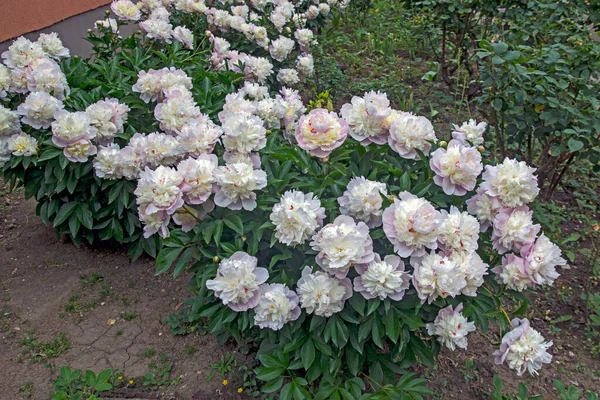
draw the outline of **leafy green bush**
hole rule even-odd
[[[74,370],[67,366],[63,366],[60,370],[60,376],[53,383],[54,391],[51,395],[51,400],[97,400],[100,392],[105,392],[110,390],[114,387],[116,379],[111,369],[102,370],[97,376],[92,370],[86,370],[84,374],[82,370],[76,369]]]

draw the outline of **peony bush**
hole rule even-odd
[[[98,22],[88,38],[95,48],[90,59],[70,58],[57,35],[43,36],[35,43],[19,37],[3,56],[4,64],[0,69],[0,145],[4,175],[12,185],[23,185],[26,197],[36,197],[40,217],[76,242],[113,239],[129,244],[134,258],[144,251],[157,256],[157,272],[192,273],[190,287],[194,295],[182,316],[187,324],[205,323],[221,343],[233,338],[244,350],[258,353],[257,377],[264,382],[262,392],[283,399],[376,398],[378,391],[416,397],[428,392],[422,381],[407,371],[415,362],[431,366],[442,347],[467,349],[470,332],[499,327],[499,349],[493,354],[496,363],[533,375],[551,359],[550,345],[523,317],[528,305],[524,290],[552,284],[559,275],[555,267],[566,264],[559,249],[539,229],[528,206],[539,193],[535,169],[516,159],[493,160],[482,146],[486,123],[468,121],[447,132],[439,131],[428,118],[392,108],[385,92],[368,92],[335,111],[331,108],[306,108],[305,104],[313,68],[310,46],[318,39],[318,29],[341,3],[329,2],[164,0],[115,0],[110,7],[115,17]],[[136,22],[141,29],[128,39],[118,36],[121,26]]]

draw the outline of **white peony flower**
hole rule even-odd
[[[269,49],[270,54],[272,58],[280,62],[284,61],[293,49],[295,45],[295,41],[284,36],[280,36],[279,38],[271,42]]]
[[[173,29],[172,33],[172,37],[176,40],[183,44],[183,45],[189,49],[194,49],[194,37],[192,31],[187,28],[183,26],[178,26]]]
[[[152,70],[146,71],[140,71],[138,74],[138,79],[136,83],[132,86],[132,91],[140,93],[140,98],[146,103],[157,100],[161,93],[162,88],[161,81],[162,73],[151,69]]]
[[[86,113],[90,120],[91,125],[96,128],[98,140],[109,141],[118,133],[122,133],[124,123],[127,119],[127,115],[130,110],[128,106],[121,104],[115,99],[105,99],[92,104],[86,108]]]
[[[139,27],[146,32],[147,36],[152,39],[161,40],[165,41],[167,43],[171,43],[172,36],[173,32],[173,28],[171,24],[167,20],[161,19],[149,19],[140,23]]]
[[[475,252],[470,253],[464,252],[453,252],[449,255],[449,259],[453,262],[457,264],[460,270],[460,274],[465,276],[466,281],[466,285],[462,290],[463,295],[474,297],[477,295],[477,289],[483,285],[484,281],[484,276],[488,274],[489,265],[483,262],[480,256]]]
[[[202,154],[197,159],[189,158],[180,162],[177,167],[177,171],[184,177],[184,185],[183,189],[185,202],[189,204],[201,204],[208,200],[213,191],[213,185],[215,181],[213,174],[218,165],[218,159],[216,155],[212,154]]]
[[[244,252],[238,251],[229,258],[224,259],[220,262],[215,279],[207,280],[206,287],[215,292],[215,296],[221,299],[223,304],[235,311],[240,312],[253,308],[258,304],[261,292],[260,287],[268,278],[268,271],[264,268],[257,267],[258,259]]]
[[[345,301],[352,296],[352,284],[348,278],[341,279],[337,279],[324,272],[318,271],[312,274],[312,267],[306,266],[302,272],[302,276],[297,283],[297,292],[299,296],[302,308],[306,309],[308,314],[314,314],[318,316],[329,317],[343,310]]]
[[[120,19],[125,20],[138,21],[141,17],[141,13],[139,9],[132,1],[128,0],[116,0],[111,3],[111,9]]]
[[[232,93],[227,95],[222,110],[218,115],[220,122],[223,124],[230,118],[240,117],[240,115],[245,115],[250,116],[256,113],[256,103],[252,101],[245,99],[243,93],[238,92],[236,93]]]
[[[224,122],[222,126],[224,133],[222,140],[224,146],[227,151],[234,151],[244,153],[262,150],[266,145],[266,130],[263,125],[263,121],[257,116],[240,114],[236,115],[231,114]]]
[[[130,140],[129,145],[123,149],[121,153],[123,164],[128,165],[132,168],[147,166],[154,168],[160,165],[168,166],[173,165],[182,154],[178,140],[174,137],[163,133],[150,133],[146,135],[136,133]],[[133,171],[125,173],[130,168],[124,168],[124,176],[129,176]]]
[[[10,90],[12,80],[11,77],[11,70],[3,64],[0,63],[0,99],[1,99],[5,98]]]
[[[533,283],[527,274],[525,263],[523,259],[513,254],[508,254],[502,258],[502,265],[493,268],[492,271],[496,274],[496,278],[501,284],[505,284],[510,289],[520,292],[534,285]]]
[[[418,295],[423,303],[426,301],[430,304],[438,297],[445,298],[449,296],[454,297],[460,294],[462,290],[466,285],[466,279],[459,266],[449,258],[431,251],[432,252],[420,258],[411,258],[411,264],[414,268],[414,272],[412,280]]]
[[[112,18],[108,18],[104,20],[99,20],[94,23],[94,27],[98,30],[106,29],[114,34],[118,34],[119,33],[118,24],[116,20]]]
[[[446,210],[441,210],[443,221],[440,226],[438,239],[439,243],[443,249],[455,252],[461,252],[472,253],[478,249],[478,242],[480,230],[480,225],[476,218],[465,212],[460,212],[455,206],[451,206],[449,214]]]
[[[538,194],[539,190],[537,179],[534,173],[536,169],[528,166],[524,161],[518,162],[517,160],[506,158],[503,163],[495,166],[487,165],[482,176],[484,180],[480,187],[488,195],[494,197],[499,197],[503,204],[507,207],[516,207],[524,205],[533,201]]]
[[[280,84],[284,86],[293,86],[301,81],[297,70],[288,68],[283,68],[279,70],[277,75],[277,79]]]
[[[388,197],[387,189],[385,184],[380,182],[371,181],[361,176],[352,178],[342,196],[337,199],[340,206],[340,210],[341,214],[351,216],[366,223],[369,228],[374,228],[382,225],[383,202],[382,196]]]
[[[67,112],[60,109],[54,116],[55,120],[51,125],[53,134],[52,141],[57,147],[64,147],[83,139],[88,141],[96,137],[97,131],[94,127],[91,126],[89,118],[85,112]]]
[[[83,138],[76,141],[66,144],[63,151],[64,156],[71,162],[87,162],[89,157],[97,153],[97,147],[88,139]]]
[[[8,149],[16,156],[31,156],[37,154],[38,150],[37,142],[35,138],[25,133],[21,132],[21,133],[11,136],[8,140]]]
[[[369,234],[369,229],[365,223],[361,222],[356,223],[351,217],[340,215],[331,223],[322,228],[318,233],[314,235],[310,244],[312,249],[319,252],[316,257],[317,264],[326,271],[338,278],[345,278],[348,273],[350,268],[356,264],[363,264],[371,262],[374,258],[373,249],[373,242]]]
[[[10,69],[28,66],[30,64],[35,60],[40,58],[44,58],[46,55],[41,45],[38,43],[32,42],[22,36],[14,41],[8,49],[1,55],[4,60],[4,62]]]
[[[112,143],[105,147],[100,145],[97,155],[93,160],[93,164],[96,176],[103,179],[118,179],[122,177],[119,167],[119,159],[120,149],[118,145],[114,143]]]
[[[512,209],[505,209],[498,214],[494,220],[492,236],[493,246],[501,255],[511,250],[518,252],[526,245],[534,242],[537,234],[540,230],[540,224],[533,224],[533,213],[526,205]]]
[[[490,196],[480,189],[479,188],[476,195],[466,201],[468,212],[477,217],[481,224],[480,228],[483,233],[493,224],[495,218],[504,208],[499,198]]]
[[[499,365],[507,361],[509,368],[516,370],[519,377],[526,371],[533,375],[537,375],[539,370],[544,363],[550,363],[553,356],[546,351],[554,344],[545,340],[539,332],[531,327],[528,320],[515,318],[512,321],[513,330],[505,334],[499,349],[492,354],[495,356],[495,363]]]
[[[54,114],[59,111],[63,110],[64,106],[62,102],[49,94],[42,91],[40,92],[34,92],[28,95],[24,102],[18,106],[17,111],[22,117],[21,122],[36,129],[48,129],[54,119]]]
[[[279,129],[281,126],[281,120],[284,116],[287,110],[285,106],[281,103],[283,102],[271,98],[267,98],[262,100],[258,101],[256,115],[263,120],[266,128],[271,129]]]
[[[297,59],[296,67],[300,75],[301,80],[307,80],[305,79],[314,75],[314,59],[312,55],[308,54],[309,55],[300,55]]]
[[[404,296],[405,292],[409,287],[411,278],[408,272],[405,271],[405,265],[399,257],[394,255],[387,255],[382,262],[380,255],[375,252],[374,260],[369,263],[356,265],[355,268],[359,275],[354,280],[354,290],[360,293],[365,299],[372,299],[377,297],[382,300],[389,298],[396,301],[400,301]]]
[[[171,215],[184,204],[182,188],[184,184],[184,179],[183,175],[173,168],[158,166],[154,171],[147,167],[140,174],[136,190],[133,192],[137,197],[137,205],[146,207],[146,214],[152,214],[159,211],[164,211]]]
[[[323,226],[323,221],[325,218],[325,210],[321,205],[320,201],[311,193],[305,194],[299,191],[285,191],[278,204],[274,205],[270,215],[270,219],[275,226],[275,237],[282,243],[292,246],[302,244],[318,230]]]
[[[164,102],[157,105],[154,112],[155,117],[160,123],[161,129],[168,133],[180,131],[190,120],[200,117],[201,113],[199,108],[191,97],[186,97],[184,94],[179,96],[166,99]]]
[[[46,55],[52,58],[59,60],[59,59],[69,57],[70,53],[69,49],[65,48],[57,33],[53,32],[48,34],[42,33],[39,37],[37,41],[41,46]]]
[[[307,51],[314,42],[314,34],[312,30],[308,29],[304,28],[306,29],[300,29],[296,30],[294,36],[298,42],[302,51]]]
[[[222,128],[214,123],[207,115],[201,114],[198,118],[190,119],[177,133],[177,140],[180,145],[181,152],[189,154],[191,156],[197,157],[202,154],[206,154],[212,152],[217,142],[223,133]]]
[[[393,204],[383,212],[383,228],[387,237],[394,246],[394,249],[400,257],[408,257],[413,256],[417,257],[425,255],[427,249],[437,249],[437,240],[439,232],[439,228],[442,222],[442,215],[426,200],[415,196],[408,192],[401,192],[399,195],[400,199],[395,199]]]
[[[261,293],[258,303],[254,309],[255,314],[254,317],[255,324],[261,328],[269,328],[273,330],[279,330],[288,322],[296,320],[300,316],[301,312],[299,305],[299,298],[297,294],[282,284],[263,284],[260,289]]]
[[[21,126],[19,118],[17,112],[11,110],[5,107],[0,104],[0,139],[3,136],[9,136],[20,131]]]
[[[273,64],[269,62],[269,60],[263,57],[250,57],[246,66],[251,74],[261,83],[265,83],[268,78],[273,72]]]
[[[60,100],[64,100],[66,92],[67,96],[70,92],[70,91],[64,74],[57,63],[53,60],[49,58],[41,58],[32,62],[29,67],[31,69],[27,76],[27,89],[31,92],[40,91],[44,91],[51,94]]]
[[[453,124],[453,130],[452,135],[453,139],[460,141],[464,145],[470,144],[474,146],[482,145],[484,141],[483,135],[487,127],[487,123],[483,122],[477,123],[475,119],[471,119],[467,122],[465,122],[460,126]]]
[[[340,113],[343,119],[345,119],[350,127],[350,135],[356,140],[365,146],[371,143],[382,145],[387,141],[390,126],[389,125],[388,119],[392,114],[387,94],[373,91],[365,94],[364,98],[358,97],[353,97],[350,104],[344,104],[341,109]]]
[[[416,150],[419,150],[428,156],[431,146],[431,142],[437,141],[433,126],[429,120],[422,116],[416,116],[409,113],[398,113],[391,123],[389,131],[388,144],[395,151],[403,158],[408,159],[418,159],[419,156]]]
[[[454,310],[451,305],[440,310],[434,322],[426,324],[427,334],[438,336],[438,341],[451,350],[455,350],[457,346],[467,350],[467,334],[476,330],[474,323],[467,320],[462,314],[463,306],[461,302]]]
[[[252,165],[244,163],[235,163],[219,167],[215,169],[214,174],[218,188],[214,200],[216,205],[220,207],[226,207],[233,210],[237,210],[244,209],[252,212],[256,207],[256,194],[254,191],[262,189],[267,185],[267,176],[265,172],[261,170],[254,170]]]
[[[245,81],[243,87],[238,91],[247,96],[252,100],[261,101],[259,100],[269,99],[269,91],[268,87],[260,85],[259,83],[249,82],[251,81]]]

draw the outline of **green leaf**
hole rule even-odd
[[[241,218],[236,214],[231,213],[226,216],[223,220],[224,224],[237,233],[241,235],[245,234],[244,233],[244,228],[243,223]]]
[[[164,247],[159,253],[156,262],[156,270],[155,275],[158,275],[168,270],[176,259],[180,255],[184,248],[182,247]]]
[[[270,381],[261,387],[261,392],[264,393],[271,393],[275,392],[280,389],[282,385],[284,380],[284,376],[279,376],[279,377],[275,379]]]
[[[66,221],[68,217],[72,214],[75,208],[78,204],[78,203],[74,201],[65,204],[61,206],[54,220],[54,227],[57,227]]]
[[[308,370],[311,366],[314,361],[315,357],[315,348],[313,343],[311,339],[310,339],[306,341],[302,347],[301,352],[301,358],[304,369]]]
[[[571,138],[568,141],[568,146],[570,151],[572,152],[576,152],[584,148],[584,143],[578,140]]]

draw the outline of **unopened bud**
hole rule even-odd
[[[448,144],[446,141],[440,141],[438,144],[440,148],[442,148],[446,149]]]
[[[271,130],[266,130],[266,135],[269,135],[273,132]]]
[[[111,10],[105,10],[105,15],[108,16],[109,16],[111,12],[109,11]]]
[[[244,241],[244,243],[247,239],[248,238],[244,235],[241,236],[242,241]]]
[[[482,155],[485,151],[485,147],[481,145],[477,147],[477,149]]]
[[[389,200],[394,201],[397,199],[397,196],[393,195],[389,195],[391,196],[388,196]]]
[[[329,157],[322,157],[324,158],[319,158],[319,160],[323,163],[327,163],[329,161]]]
[[[209,37],[213,35],[212,34],[210,30],[206,30],[205,32],[205,36]]]
[[[213,260],[214,263],[218,263],[220,262],[220,258],[218,256],[214,256],[212,260]]]

